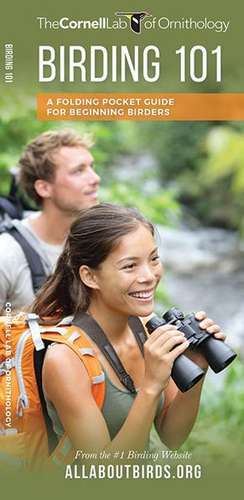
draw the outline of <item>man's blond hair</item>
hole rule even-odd
[[[72,129],[64,129],[62,130],[49,131],[41,134],[29,143],[26,147],[19,161],[18,165],[20,169],[20,173],[19,180],[21,189],[33,200],[39,205],[42,204],[42,199],[35,190],[35,181],[39,179],[45,180],[51,182],[54,180],[55,176],[56,165],[53,156],[62,146],[73,147],[83,147],[89,150],[93,144],[93,140],[89,134],[81,135]]]

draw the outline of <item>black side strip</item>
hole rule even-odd
[[[43,340],[46,348],[39,351],[34,350],[34,364],[36,380],[40,399],[44,418],[47,432],[48,442],[49,454],[51,454],[58,444],[58,439],[53,429],[52,422],[48,414],[45,400],[42,387],[42,369],[45,355],[47,347],[53,342],[48,340]]]

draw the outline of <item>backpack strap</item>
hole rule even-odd
[[[130,376],[126,371],[117,354],[112,345],[109,341],[106,335],[94,318],[88,314],[80,311],[73,319],[73,324],[78,326],[84,330],[89,336],[99,347],[117,375],[121,383],[132,393],[136,393],[134,383]],[[142,324],[138,317],[131,317],[129,321],[130,326],[134,334],[140,349],[143,355],[143,344],[147,338]]]
[[[92,386],[92,392],[98,406],[101,407],[104,401],[105,389],[105,377],[100,363],[96,357],[91,344],[82,330],[73,325],[67,328],[54,328],[52,334],[52,327],[47,329],[49,330],[46,334],[44,327],[41,334],[42,340],[50,340],[53,342],[65,344],[78,356],[84,365],[91,380]]]
[[[7,225],[0,231],[8,233],[17,241],[21,248],[26,258],[28,265],[30,269],[33,289],[34,293],[36,294],[46,280],[47,276],[44,269],[41,259],[39,255],[26,239],[18,230],[15,226],[9,226]]]
[[[10,195],[5,197],[4,196],[0,196],[0,219],[2,219],[4,225],[5,220],[17,219],[20,220],[23,218],[23,209],[18,199]]]
[[[76,355],[80,358],[86,369],[90,378],[92,385],[92,394],[99,408],[102,407],[105,395],[105,378],[100,364],[94,354],[91,344],[85,335],[83,331],[73,326],[66,328],[42,328],[41,336],[46,348],[49,345],[54,342],[64,344],[71,348]],[[46,349],[38,351],[34,351],[34,357],[36,378],[45,421],[47,429],[49,452],[50,455],[48,461],[48,465],[62,465],[74,462],[75,451],[70,439],[65,432],[58,443],[54,434],[51,420],[47,412],[46,403],[42,387],[42,370]]]

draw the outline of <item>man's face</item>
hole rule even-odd
[[[90,207],[98,203],[97,193],[100,182],[100,178],[93,169],[93,158],[90,152],[85,147],[77,146],[73,147],[63,146],[57,152],[53,154],[53,160],[56,166],[54,181],[50,183],[51,188],[50,197],[53,203],[58,209],[72,214],[82,209]]]

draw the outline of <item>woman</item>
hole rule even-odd
[[[202,380],[185,394],[179,391],[170,376],[174,360],[188,348],[188,341],[172,324],[158,327],[144,343],[144,359],[129,322],[131,315],[147,320],[154,310],[154,294],[162,274],[162,268],[155,239],[153,226],[135,210],[108,204],[101,204],[82,212],[72,226],[64,251],[59,260],[54,274],[48,281],[35,301],[33,311],[43,317],[58,321],[64,317],[85,311],[93,317],[106,335],[138,391],[127,391],[100,348],[92,341],[94,350],[104,370],[106,378],[106,394],[102,411],[98,408],[92,395],[90,380],[85,368],[75,354],[66,345],[54,344],[48,349],[43,366],[43,386],[49,413],[53,421],[55,430],[60,437],[65,429],[75,448],[90,451],[142,450],[150,446],[150,431],[154,421],[161,440],[169,449],[180,447],[190,433],[197,415],[202,387]],[[201,321],[200,326],[219,339],[224,339],[223,332],[202,311],[195,316]],[[200,354],[191,354],[191,358],[207,371],[207,364]]]

